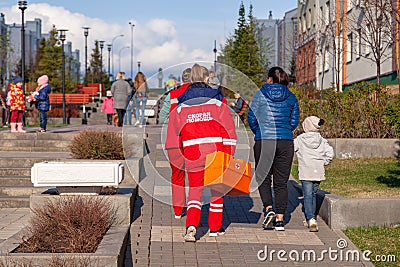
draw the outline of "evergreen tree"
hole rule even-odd
[[[266,66],[265,61],[263,58],[263,53],[266,53],[266,47],[260,37],[260,29],[253,15],[253,7],[251,4],[250,7],[249,14],[246,20],[245,8],[242,0],[239,10],[239,17],[237,27],[234,32],[233,36],[228,38],[225,45],[222,49],[222,61],[234,69],[234,76],[232,73],[228,75],[228,79],[229,85],[233,88],[228,88],[233,91],[237,89],[242,91],[242,95],[246,98],[251,98],[256,90],[262,85],[265,80]]]
[[[101,60],[102,58],[100,52],[98,39],[95,42],[95,48],[92,50],[91,57],[89,64],[88,77],[88,81],[92,83],[100,83],[105,84],[106,88],[110,87],[110,82],[108,78],[106,73],[104,71],[104,64],[102,64]]]
[[[54,24],[48,39],[41,39],[39,47],[37,57],[37,65],[34,69],[35,77],[34,81],[42,75],[47,75],[49,78],[49,82],[52,88],[52,93],[62,93],[62,49],[61,42],[58,38],[58,33]],[[75,91],[74,85],[72,80],[68,79],[67,67],[66,66],[65,83],[66,93],[70,93]],[[65,62],[68,62],[67,57]]]

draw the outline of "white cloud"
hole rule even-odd
[[[70,30],[66,33],[67,41],[72,41],[72,49],[80,49],[81,61],[84,62],[84,44],[85,40],[82,27],[86,26],[90,27],[88,39],[88,59],[94,46],[94,40],[105,40],[107,44],[112,42],[113,37],[124,34],[124,38],[115,38],[113,51],[114,59],[114,70],[117,71],[119,64],[119,52],[123,47],[130,46],[131,42],[131,27],[128,22],[124,25],[113,23],[109,23],[101,19],[88,17],[80,13],[74,13],[60,6],[54,6],[44,3],[39,4],[30,4],[25,13],[26,20],[33,20],[39,17],[42,21],[42,33],[48,33],[54,24],[58,29],[66,29]],[[212,55],[199,48],[193,50],[189,50],[187,45],[177,40],[185,39],[180,37],[174,21],[158,18],[153,18],[143,24],[133,20],[134,25],[134,68],[136,72],[136,63],[139,59],[142,63],[142,71],[153,71],[161,67],[167,67],[182,62],[202,60],[213,60]],[[1,8],[0,12],[5,13],[6,24],[21,23],[21,13],[17,6],[17,4],[9,8]],[[130,74],[130,49],[124,49],[121,53],[121,67],[126,73]],[[103,50],[103,58],[106,67],[108,54],[106,46]]]

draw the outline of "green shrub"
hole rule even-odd
[[[27,228],[30,238],[24,240],[15,252],[22,253],[94,253],[106,232],[114,222],[115,218],[115,210],[111,203],[102,198],[94,197],[71,196],[69,197],[61,197],[56,201],[48,201],[42,207],[34,209],[30,222]]]
[[[300,118],[301,122],[308,116],[314,115],[324,119],[326,122],[322,130],[322,135],[327,138],[399,138],[399,123],[400,119],[399,106],[399,96],[391,95],[386,88],[374,84],[366,83],[360,83],[350,88],[348,92],[337,92],[333,89],[319,91],[309,87],[303,88],[291,88],[298,98],[301,114]],[[302,129],[298,126],[295,135],[301,134]]]
[[[71,141],[70,150],[74,158],[81,159],[118,160],[124,159],[122,139],[122,134],[106,131],[83,130]]]

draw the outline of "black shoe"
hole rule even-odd
[[[224,235],[225,234],[225,230],[222,226],[218,231],[210,231],[209,236],[212,237],[216,237],[220,235]]]
[[[271,208],[267,210],[266,215],[262,224],[262,227],[265,229],[273,229],[273,224],[275,220],[276,216],[276,215],[272,208]]]
[[[278,231],[282,231],[286,230],[284,228],[284,222],[282,221],[276,221],[275,226],[275,230]]]

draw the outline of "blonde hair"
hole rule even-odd
[[[116,79],[118,80],[123,79],[124,79],[124,77],[125,73],[123,72],[118,72]]]
[[[197,64],[194,64],[191,70],[191,82],[193,83],[200,82],[204,82],[205,80],[208,76],[208,69],[196,63]]]

